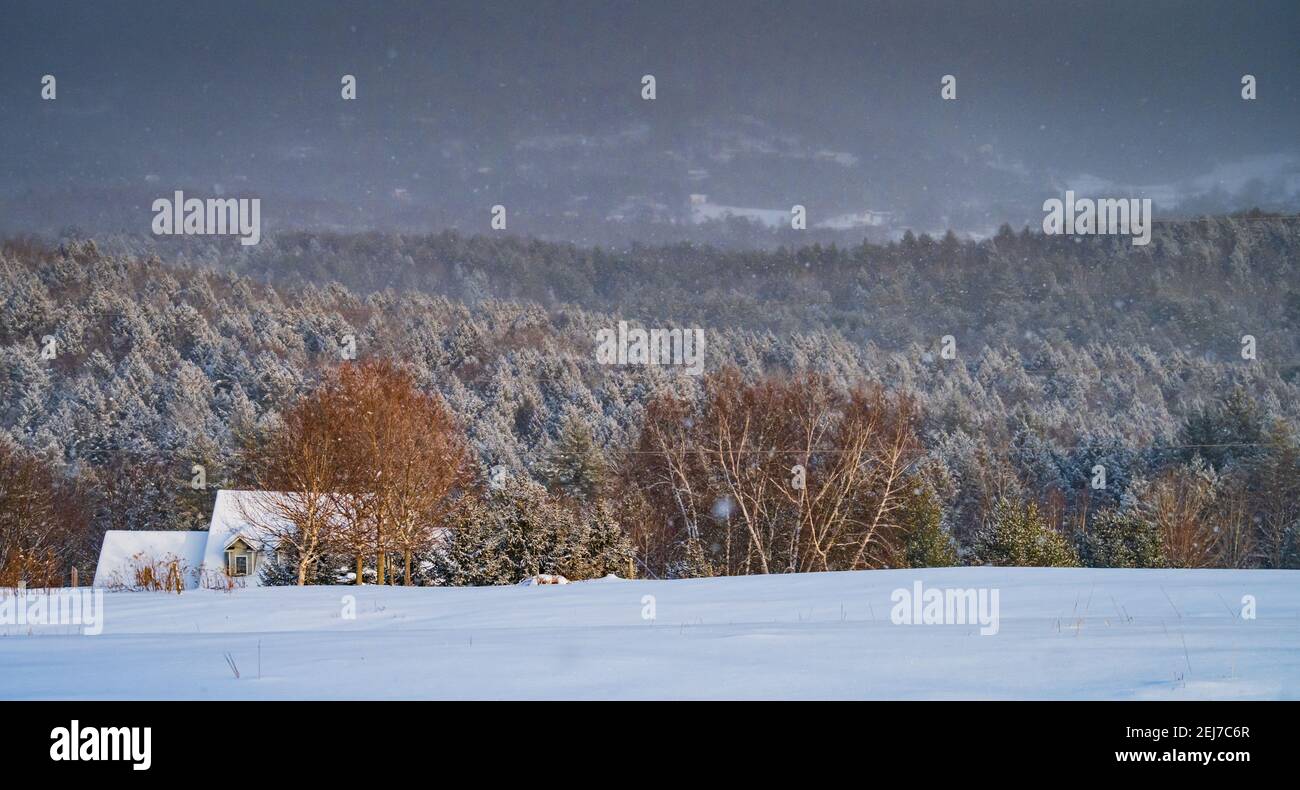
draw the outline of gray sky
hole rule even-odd
[[[1264,207],[1293,211],[1300,206],[1300,4],[1293,2],[754,2],[529,2],[491,3],[17,2],[6,2],[0,38],[0,230],[50,230],[64,225],[148,233],[149,201],[179,188],[198,194],[263,196],[264,221],[273,228],[310,227],[486,230],[490,205],[507,205],[515,232],[600,242],[604,227],[637,218],[661,222],[689,220],[688,195],[700,192],[717,205],[788,210],[794,202],[808,206],[811,222],[866,209],[889,211],[917,230],[987,232],[1001,223],[1038,223],[1043,199],[1067,189],[1154,197],[1157,215]],[[58,100],[40,101],[40,78],[48,72],[58,78]],[[339,80],[346,72],[359,78],[357,101],[342,101]],[[1242,102],[1240,78],[1255,74],[1260,98]],[[641,75],[656,75],[657,100],[640,100]],[[943,74],[957,77],[957,101],[938,97]]]

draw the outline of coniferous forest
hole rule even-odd
[[[1161,224],[1146,248],[1107,238],[1050,237],[1007,228],[985,241],[907,235],[895,242],[735,251],[692,245],[587,248],[511,237],[298,233],[270,236],[253,248],[210,238],[9,238],[0,253],[0,584],[90,578],[104,529],[204,529],[218,487],[375,493],[378,470],[415,477],[373,529],[329,528],[265,574],[270,583],[329,582],[359,568],[363,578],[419,584],[507,584],[536,573],[669,577],[966,564],[1128,567],[1299,567],[1300,551],[1300,222],[1253,213]],[[701,377],[670,366],[598,364],[594,337],[618,322],[703,329],[707,361]]]

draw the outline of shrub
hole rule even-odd
[[[169,553],[160,557],[153,557],[139,551],[130,558],[125,577],[115,574],[108,585],[112,588],[139,591],[163,591],[180,593],[186,588],[185,579],[189,572],[188,566],[181,557]]]

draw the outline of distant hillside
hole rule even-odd
[[[595,333],[621,321],[700,326],[706,334],[707,372],[733,365],[749,378],[813,369],[844,386],[870,381],[917,395],[925,451],[948,471],[944,518],[958,534],[972,534],[985,514],[973,499],[995,473],[1031,498],[1076,491],[1098,457],[1113,471],[1109,497],[1119,502],[1131,481],[1200,452],[1225,472],[1244,459],[1276,421],[1292,436],[1300,420],[1300,222],[1243,216],[1160,228],[1146,249],[1115,241],[1071,241],[1007,232],[985,243],[910,238],[901,244],[741,254],[687,246],[606,251],[514,239],[306,235],[272,237],[252,249],[190,241],[176,246],[121,238],[56,246],[17,238],[0,249],[0,435],[98,491],[98,528],[187,527],[205,523],[211,494],[189,488],[192,463],[204,464],[209,487],[239,483],[239,450],[340,360],[345,335],[353,335],[359,357],[389,357],[411,370],[422,388],[441,393],[464,426],[482,463],[536,473],[570,417],[586,421],[596,442],[612,460],[637,440],[646,404],[662,390],[698,398],[702,381],[673,368],[600,365],[595,359]],[[1258,359],[1241,358],[1244,334],[1256,337]],[[1190,437],[1201,437],[1226,451],[1185,449]],[[955,359],[939,355],[943,335],[954,336]],[[56,339],[57,357],[41,359],[47,336]],[[135,246],[148,257],[105,252]]]
[[[1136,248],[1123,238],[1051,237],[1004,228],[994,239],[978,242],[907,236],[899,243],[793,247],[770,251],[728,251],[693,245],[586,248],[511,237],[462,236],[451,232],[428,236],[293,233],[271,237],[250,248],[202,237],[160,241],[119,236],[102,243],[106,249],[212,266],[282,285],[336,282],[362,294],[389,289],[441,295],[472,305],[488,299],[534,302],[550,310],[569,305],[645,320],[673,320],[715,329],[767,330],[783,333],[835,328],[853,342],[893,349],[932,344],[949,333],[966,349],[1002,344],[1027,352],[1040,342],[1138,344],[1215,359],[1237,359],[1243,333],[1257,337],[1260,361],[1292,376],[1300,366],[1300,220],[1255,214],[1158,225],[1150,245]]]

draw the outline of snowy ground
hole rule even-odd
[[[103,634],[75,635],[69,627],[0,626],[0,698],[359,699],[450,698],[1227,698],[1300,698],[1300,571],[1157,571],[959,568],[671,581],[602,581],[559,586],[460,589],[319,587],[161,593],[106,593]],[[890,593],[920,581],[928,587],[997,588],[1001,617],[997,635],[981,636],[979,625],[894,625]],[[1237,616],[1246,594],[1257,600],[1257,619]],[[355,620],[344,619],[345,596],[355,596]],[[646,594],[654,597],[655,620],[644,620]],[[228,652],[241,673],[236,679],[225,657]]]

